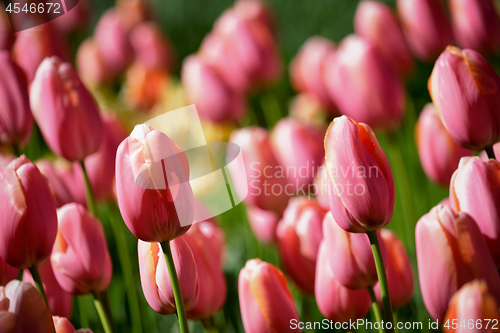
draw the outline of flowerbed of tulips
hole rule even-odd
[[[450,0],[340,1],[322,6],[281,1],[241,0],[209,4],[149,2],[145,0],[119,0],[104,10],[104,4],[81,0],[77,6],[55,20],[13,34],[1,4],[0,21],[0,333],[148,332],[247,332],[251,333],[310,332],[492,332],[500,329],[500,78],[500,4],[492,0]],[[198,115],[210,158],[209,171],[221,171],[224,196],[227,189],[233,207],[225,207],[214,178],[201,178],[200,159],[187,147],[198,139]],[[30,20],[30,14],[47,21],[44,13],[27,13],[9,19]],[[173,110],[186,110],[167,122],[160,117]],[[325,22],[321,8],[333,10],[335,20]],[[219,142],[231,142],[219,157]],[[174,20],[174,16],[196,14],[188,20]],[[187,105],[195,105],[197,115],[188,112]],[[296,15],[309,25],[299,26]],[[235,146],[243,159],[235,158]]]

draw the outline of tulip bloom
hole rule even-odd
[[[17,277],[18,275],[19,270],[11,266],[7,263],[0,256],[0,286],[4,286],[9,282]]]
[[[44,60],[38,69],[30,91],[30,101],[33,114],[47,143],[54,152],[70,161],[81,161],[89,155],[97,151],[102,139],[103,125],[100,117],[98,108],[92,96],[80,80],[77,74],[69,63],[62,63],[56,56]]]
[[[258,259],[248,260],[245,266],[240,272],[238,282],[238,293],[241,313],[245,332],[250,333],[262,333],[292,332],[291,323],[292,320],[299,320],[297,311],[294,304],[293,297],[288,287],[286,279],[282,272],[274,266]]]
[[[246,206],[248,220],[253,233],[259,241],[265,244],[271,244],[275,243],[277,239],[276,230],[281,217],[280,215],[272,211],[267,211],[251,205]]]
[[[193,220],[194,197],[189,181],[189,164],[186,156],[176,144],[163,133],[152,129],[149,125],[137,125],[129,136],[120,144],[116,156],[116,187],[118,203],[121,213],[128,228],[137,238],[146,242],[159,242],[172,240],[184,234],[189,228]]]
[[[418,151],[423,170],[432,181],[442,186],[449,186],[451,176],[458,166],[460,159],[465,156],[473,155],[473,152],[458,145],[451,137],[446,130],[435,107],[429,102],[424,108],[420,115],[417,123],[415,132]]]
[[[81,295],[104,290],[108,287],[112,276],[112,268],[111,261],[102,224],[95,218],[82,206],[73,202],[62,207],[57,211],[58,215],[59,229],[51,258],[54,274],[60,286],[67,292],[74,295]]]
[[[399,16],[401,20],[403,29],[410,48],[413,54],[419,58],[426,61],[432,61],[445,49],[447,45],[453,44],[453,36],[451,26],[446,14],[441,0],[397,0],[396,3]]]
[[[421,217],[416,226],[416,244],[418,269],[421,291],[424,303],[431,316],[435,319],[441,321],[444,317],[450,300],[455,292],[468,282],[477,278],[484,279],[497,303],[500,299],[500,278],[494,263],[479,229],[474,221],[470,216],[463,212],[456,214],[448,206],[438,205],[428,213]]]
[[[152,309],[161,314],[174,314],[176,310],[174,295],[164,254],[160,243],[150,243],[138,240],[138,252],[141,283],[144,295],[148,303]],[[200,277],[198,275],[197,266],[192,251],[183,238],[178,238],[170,242],[174,264],[176,269],[183,301],[186,311],[192,310],[198,300],[200,292]]]
[[[443,328],[444,332],[452,332],[461,333],[470,332],[471,328],[483,332],[492,332],[498,330],[498,324],[495,325],[494,321],[500,321],[500,314],[498,308],[497,302],[493,296],[489,293],[486,283],[482,280],[475,280],[464,285],[461,289],[456,292],[451,301],[443,322],[444,326]],[[469,327],[469,322],[474,323]],[[464,328],[463,322],[466,323]],[[454,323],[457,323],[456,328]],[[479,325],[481,322],[481,328]]]
[[[151,69],[169,69],[172,65],[174,59],[172,47],[162,33],[158,25],[152,22],[146,22],[136,26],[132,32],[131,30],[130,39],[131,45],[134,51],[135,62],[139,63]]]
[[[367,0],[359,2],[354,18],[354,27],[356,34],[373,43],[379,50],[388,63],[392,65],[399,73],[404,74],[408,73],[411,69],[413,62],[406,43],[401,27],[395,14],[387,5],[377,1]]]
[[[499,50],[500,44],[500,39],[497,37],[500,33],[500,20],[495,7],[494,1],[490,0],[452,0],[449,2],[451,13],[453,33],[461,47],[473,49],[482,53],[493,53]]]
[[[320,245],[316,267],[315,290],[315,296],[318,307],[323,315],[327,318],[336,322],[347,322],[350,320],[356,320],[365,317],[369,310],[371,305],[370,297],[367,290],[355,290],[349,289],[340,284],[335,278],[331,269],[328,257],[328,250],[324,241]]]
[[[308,294],[314,294],[314,287],[316,263],[319,245],[323,237],[322,228],[323,219],[326,213],[326,211],[318,205],[316,201],[305,197],[295,197],[290,200],[283,217],[278,226],[277,232],[280,257],[286,272],[299,287],[304,292]]]
[[[29,105],[28,92],[28,88],[25,75],[20,67],[13,62],[8,51],[0,51],[0,68],[2,75],[0,78],[0,143],[4,145],[12,145],[16,147],[24,147],[27,143],[30,137],[33,123],[33,119]],[[4,33],[0,30],[0,34]]]
[[[75,330],[74,326],[71,323],[67,318],[63,317],[53,316],[53,320],[55,331],[55,333],[91,333],[93,332],[89,329],[83,329]]]
[[[468,49],[461,50],[450,45],[440,56],[436,62],[428,83],[429,92],[446,129],[454,140],[463,147],[479,151],[485,147],[500,141],[500,117],[495,106],[500,103],[500,78],[496,73],[493,67],[478,52]]]
[[[38,169],[27,157],[23,155],[10,163],[7,167],[0,169],[0,212],[0,255],[9,265],[21,269],[41,265],[50,255],[57,233],[57,219],[55,201],[51,194],[47,182]]]
[[[366,123],[372,127],[378,129],[391,130],[398,126],[403,116],[405,103],[405,96],[402,83],[396,72],[384,58],[376,46],[370,42],[356,35],[350,35],[341,42],[333,60],[328,62],[325,75],[329,92],[335,101],[340,112],[360,122]]]
[[[471,216],[476,222],[484,237],[489,250],[497,267],[500,268],[500,170],[500,162],[492,159],[483,162],[479,157],[468,157],[461,160],[458,168],[453,175],[450,187],[450,200],[455,211],[464,212]]]
[[[380,229],[389,223],[393,215],[395,195],[394,181],[390,165],[373,132],[369,126],[355,121],[347,117],[343,116],[334,119],[328,129],[325,137],[326,167],[331,184],[329,191],[330,208],[336,222],[344,229],[350,232],[366,232]]]
[[[108,71],[105,63],[97,44],[95,40],[91,38],[88,38],[79,45],[76,56],[76,67],[81,78],[84,83],[91,86],[97,86],[108,82],[112,80],[112,74]]]

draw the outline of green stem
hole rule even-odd
[[[32,266],[34,267],[29,268],[29,270],[34,281],[35,286],[36,288],[40,293],[43,297],[45,303],[50,310],[50,308],[48,304],[47,298],[42,282],[39,272],[38,267],[36,266]]]
[[[99,292],[94,292],[93,290],[92,294],[94,297],[94,304],[95,306],[100,319],[105,332],[106,333],[112,333],[113,331],[112,327],[111,322],[106,314],[101,297],[100,296]]]
[[[175,267],[169,241],[165,241],[161,243],[161,245],[164,253],[174,295],[178,318],[181,333],[189,333],[189,330],[182,296],[176,270]]]
[[[12,148],[14,155],[16,155],[18,158],[21,154],[20,151],[19,146],[14,144],[13,146],[12,144]]]
[[[87,328],[89,327],[89,323],[87,309],[86,301],[85,296],[77,296],[78,306],[79,310],[80,322],[80,326],[83,328]]]
[[[381,313],[376,297],[373,287],[374,286],[369,286],[367,289],[369,293],[372,303],[372,304],[371,308],[374,319],[377,322],[382,323],[382,317]],[[383,329],[381,325],[379,328],[379,333],[383,333]]]
[[[394,327],[395,333],[399,333],[399,329],[397,327],[398,321],[399,323],[397,311],[394,311],[393,313],[395,328]]]
[[[208,333],[218,333],[218,332],[217,328],[213,325],[213,317],[209,318],[206,318],[201,320],[202,323],[205,329],[205,332]]]
[[[85,191],[87,204],[89,212],[94,216],[97,217],[96,212],[96,206],[94,197],[88,174],[85,167],[84,161],[80,161],[80,164],[82,169],[85,185]]]
[[[392,324],[391,329],[385,329],[389,332],[393,332],[394,325],[392,309],[387,278],[382,255],[381,249],[378,238],[377,231],[368,231],[367,234],[369,238],[376,266],[382,300],[384,316],[385,321],[387,326],[389,322]]]
[[[489,146],[485,147],[485,149],[486,153],[487,151],[488,158],[492,159],[496,159],[496,157],[494,151],[493,146]]]

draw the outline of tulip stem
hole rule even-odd
[[[218,332],[217,328],[213,325],[213,317],[209,318],[206,318],[201,320],[202,323],[205,329],[205,332],[208,333],[218,333]]]
[[[384,317],[386,324],[386,332],[393,332],[394,325],[392,309],[386,272],[385,269],[380,245],[379,243],[377,231],[368,231],[367,234],[369,238],[376,266],[382,300]],[[389,321],[391,324],[391,329],[387,328]]]
[[[80,326],[84,328],[90,327],[89,326],[88,316],[87,309],[87,303],[85,297],[86,296],[76,296],[78,303],[79,312],[80,318]]]
[[[80,164],[82,169],[85,185],[85,191],[87,204],[89,212],[95,217],[97,218],[96,211],[96,206],[90,181],[85,166],[84,161],[80,161]]]
[[[373,287],[374,286],[369,286],[367,289],[369,293],[372,303],[371,309],[375,321],[381,323],[382,317],[381,313],[376,297]],[[382,326],[379,326],[379,333],[383,333],[383,329]]]
[[[162,249],[164,253],[169,274],[173,290],[179,324],[181,333],[189,333],[189,327],[188,329],[187,319],[185,311],[184,304],[176,271],[169,241],[161,242]]]
[[[494,151],[493,146],[490,145],[490,146],[485,147],[485,151],[487,152],[488,158],[492,159],[496,159],[496,157]]]
[[[112,333],[113,331],[111,324],[111,322],[106,314],[101,297],[100,298],[100,293],[95,291],[92,291],[92,295],[94,296],[94,304],[95,306],[100,319],[105,332],[106,333]]]
[[[29,270],[32,276],[36,288],[40,293],[43,297],[45,303],[49,309],[50,309],[47,298],[44,288],[42,284],[42,281],[40,276],[39,271],[37,266],[32,266],[34,267],[29,268]]]

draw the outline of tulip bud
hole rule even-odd
[[[10,163],[7,167],[0,169],[0,216],[0,255],[9,265],[21,269],[40,265],[49,257],[57,232],[57,219],[55,203],[46,180],[35,165],[24,155]]]
[[[9,282],[17,277],[19,272],[18,269],[15,268],[11,266],[7,263],[0,257],[0,286],[4,286]]]
[[[250,205],[246,207],[247,212],[247,216],[249,221],[250,226],[256,238],[261,242],[265,244],[272,244],[276,242],[277,238],[276,231],[278,223],[280,219],[280,215],[272,211],[263,210],[257,207]]]
[[[146,242],[160,242],[174,239],[184,234],[189,229],[194,217],[194,197],[189,181],[189,164],[186,156],[178,146],[163,133],[152,129],[149,125],[137,125],[129,136],[120,144],[116,156],[116,187],[118,203],[121,213],[128,228],[137,238]]]
[[[7,145],[12,145],[18,147],[24,147],[27,143],[30,137],[33,124],[33,119],[29,105],[28,88],[25,75],[21,68],[13,62],[8,51],[0,51],[0,70],[2,73],[0,80],[0,144]]]
[[[88,38],[79,45],[76,56],[76,63],[79,75],[84,83],[92,87],[104,84],[112,80],[112,73],[107,70],[107,66],[102,57],[101,53],[95,40],[91,38]]]
[[[30,101],[33,114],[48,145],[54,152],[70,161],[81,161],[89,155],[97,151],[101,142],[103,127],[98,108],[92,96],[80,80],[77,74],[69,63],[62,63],[56,56],[44,60],[38,69],[30,91]]]
[[[335,111],[336,107],[327,90],[324,74],[325,65],[328,61],[332,61],[335,50],[335,44],[326,38],[320,37],[310,37],[303,45],[296,56],[292,61],[290,65],[290,79],[295,89],[300,92],[306,92],[317,98],[324,107],[329,110]]]
[[[158,25],[153,22],[146,22],[139,25],[131,32],[130,39],[131,44],[134,51],[135,61],[151,69],[168,69],[172,66],[173,60],[173,51],[171,46],[162,34]]]
[[[334,255],[328,257],[329,263],[335,280],[342,285],[350,289],[365,289],[370,286],[374,286],[378,280],[376,268],[369,240],[367,234],[359,234],[347,232],[338,225],[331,212],[328,212],[325,216],[323,222],[323,229],[324,245],[329,253]],[[384,243],[381,244],[385,256],[385,252]]]
[[[277,232],[279,252],[285,271],[305,294],[314,294],[314,287],[316,263],[319,245],[323,237],[322,224],[326,211],[318,205],[316,201],[305,197],[295,197],[290,200],[283,217],[278,226]]]
[[[420,115],[417,123],[415,132],[418,151],[423,170],[432,181],[442,186],[449,186],[450,180],[453,173],[456,169],[461,158],[465,156],[473,155],[473,152],[458,145],[451,137],[446,130],[433,104],[429,103],[424,108]]]
[[[344,229],[350,232],[363,232],[376,230],[382,228],[390,222],[394,210],[395,190],[393,176],[389,163],[372,130],[368,125],[357,122],[347,117],[343,116],[334,119],[328,128],[325,138],[326,167],[331,184],[329,191],[330,208],[336,222]]]
[[[426,61],[432,61],[444,50],[447,45],[453,44],[453,36],[451,26],[446,14],[441,0],[397,0],[396,3],[399,16],[401,20],[403,29],[410,48],[413,54],[419,58]]]
[[[500,166],[500,162],[492,159],[485,162],[480,160],[479,157],[468,157],[461,160],[458,168],[453,175],[450,187],[450,200],[454,210],[466,213],[472,217],[476,222],[484,237],[490,253],[497,267],[500,268]]]
[[[286,279],[282,272],[274,266],[259,259],[250,259],[246,264],[244,268],[240,271],[238,283],[238,291],[240,308],[245,332],[249,333],[272,332],[293,332],[291,325],[292,320],[299,320],[292,295],[288,287]]]
[[[484,279],[495,299],[500,301],[500,279],[494,263],[479,229],[473,219],[465,213],[461,212],[456,214],[448,206],[438,205],[428,213],[421,217],[416,226],[416,244],[418,269],[421,291],[424,303],[430,315],[435,319],[441,321],[444,317],[450,300],[455,292],[468,282],[478,278]]]
[[[55,333],[75,333],[75,329],[74,327],[68,319],[64,317],[53,316],[53,320],[55,331]]]
[[[408,73],[411,69],[413,62],[406,43],[401,27],[395,14],[389,7],[381,2],[369,0],[366,0],[359,3],[354,18],[355,33],[374,44],[379,50],[388,63],[393,66],[399,73],[404,74]]]
[[[500,320],[500,316],[496,300],[489,292],[486,283],[482,280],[475,280],[464,285],[461,289],[456,292],[451,301],[445,317],[443,331],[461,333],[470,332],[472,328],[478,331],[485,332],[492,332],[498,329],[495,324]],[[454,323],[458,323],[455,330]]]
[[[70,203],[57,210],[59,226],[56,240],[51,258],[54,274],[59,284],[65,291],[74,295],[81,295],[104,290],[108,287],[112,276],[112,266],[110,257],[102,224],[95,218],[82,206],[75,203]]]
[[[175,301],[165,257],[160,243],[151,243],[145,242],[139,239],[138,244],[138,248],[139,264],[141,283],[144,295],[148,303],[152,309],[161,314],[174,314],[176,311]],[[197,266],[192,252],[186,242],[182,238],[178,238],[170,242],[171,249],[174,263],[179,282],[182,297],[186,311],[193,309],[199,299],[201,279],[198,275]]]
[[[354,290],[346,288],[336,280],[331,269],[328,257],[329,253],[324,240],[320,245],[316,267],[315,290],[315,296],[318,307],[323,315],[327,318],[336,322],[347,322],[350,320],[354,321],[365,317],[369,310],[371,305],[370,297],[367,290]]]
[[[357,121],[365,123],[376,129],[391,130],[398,126],[403,116],[405,103],[405,96],[402,84],[396,72],[384,58],[374,44],[356,35],[350,35],[341,42],[333,60],[328,62],[325,75],[329,92],[335,101],[341,113],[353,118]]]
[[[500,33],[500,19],[495,7],[494,1],[490,0],[450,0],[449,4],[450,6],[453,32],[460,46],[472,49],[482,53],[493,53],[499,50],[500,46],[500,40],[498,36]]]
[[[181,74],[183,86],[185,90],[187,98],[190,103],[196,104],[197,110],[201,117],[216,122],[237,121],[243,118],[246,112],[244,99],[242,95],[234,90],[222,80],[221,76],[212,68],[205,63],[199,56],[190,56],[184,61]]]
[[[497,111],[497,106],[500,102],[500,78],[496,73],[493,67],[478,52],[468,49],[461,50],[450,45],[440,56],[436,62],[428,83],[429,92],[444,125],[452,138],[463,147],[479,151],[485,147],[500,141],[500,116]]]

